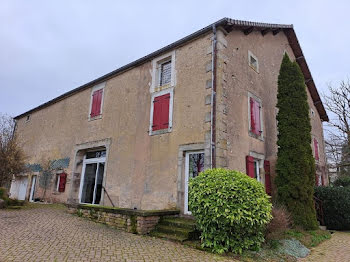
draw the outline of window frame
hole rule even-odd
[[[255,164],[255,161],[258,165],[255,167],[254,165],[254,171],[259,177],[254,178],[259,182],[264,185],[264,188],[266,185],[265,178],[264,161],[266,160],[264,154],[262,154],[250,151],[249,154],[250,157],[253,157],[254,161]]]
[[[167,53],[156,58],[152,60],[152,80],[150,88],[151,93],[155,92],[160,91],[165,88],[173,87],[177,84],[176,83],[175,56],[175,49],[174,51]],[[171,78],[170,83],[160,86],[161,65],[168,62],[171,61]]]
[[[101,119],[103,114],[103,108],[105,92],[105,88],[106,82],[104,82],[94,86],[91,91],[90,98],[90,103],[88,115],[88,120],[90,121],[98,119]],[[93,102],[93,96],[94,92],[99,91],[97,90],[102,90],[102,95],[100,109],[100,114],[96,116],[92,117],[91,118],[91,113]]]
[[[172,87],[156,92],[152,93],[151,98],[150,115],[149,134],[150,136],[155,135],[167,133],[169,133],[172,131],[173,111],[173,106],[174,88]],[[156,97],[164,95],[169,93],[170,94],[169,109],[169,121],[168,128],[164,129],[157,130],[153,131],[152,129],[153,123],[154,103],[155,102],[153,102]]]
[[[248,51],[248,63],[249,67],[251,67],[255,72],[259,73],[259,62],[256,56],[249,50]],[[256,68],[251,62],[251,58],[253,58],[256,62]]]
[[[313,156],[315,160],[316,163],[319,163],[320,159],[320,150],[319,141],[316,136],[313,136],[312,139],[312,146]],[[316,160],[316,155],[315,140],[317,143],[317,149],[318,157]]]
[[[249,136],[256,138],[260,140],[264,141],[264,128],[263,113],[263,109],[262,100],[253,94],[249,92],[248,93],[248,130]],[[260,116],[260,135],[256,135],[256,134],[252,132],[251,123],[251,113],[250,100],[251,98],[258,102],[260,106],[259,114]]]

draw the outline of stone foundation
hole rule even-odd
[[[146,234],[153,230],[158,223],[161,217],[164,216],[178,215],[180,210],[138,210],[119,208],[108,207],[89,205],[79,205],[75,206],[71,205],[68,208],[68,212],[80,216],[90,219],[96,222],[106,224],[119,229],[129,232],[137,234]]]

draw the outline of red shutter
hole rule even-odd
[[[93,117],[100,115],[101,111],[101,106],[103,91],[103,89],[99,89],[101,90],[95,90],[92,96],[92,101],[91,112],[90,116]]]
[[[255,178],[254,161],[254,158],[251,156],[246,156],[246,171],[248,176],[252,178]]]
[[[319,160],[318,144],[318,142],[316,138],[314,138],[314,148],[315,156],[315,160]]]
[[[265,185],[266,193],[271,196],[271,190],[272,192],[271,183],[270,166],[270,162],[266,160],[264,162],[265,179]]]
[[[256,134],[259,135],[261,134],[261,128],[260,111],[260,105],[258,101],[254,101],[254,112],[255,126]]]
[[[60,177],[58,190],[59,192],[63,192],[65,191],[66,179],[67,175],[66,173],[62,173],[61,175],[60,173]]]
[[[161,123],[162,129],[167,129],[169,126],[169,110],[170,94],[167,94],[163,96],[162,101],[162,112]]]
[[[152,131],[160,130],[163,129],[167,129],[169,126],[169,112],[170,98],[170,94],[164,94],[166,95],[159,96],[154,98],[153,103],[153,114]]]
[[[256,128],[255,130],[256,124],[255,126],[254,111],[254,99],[252,98],[250,98],[250,120],[251,120],[250,124],[250,128],[252,133],[256,133]]]

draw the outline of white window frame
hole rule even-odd
[[[261,183],[265,186],[265,174],[264,167],[265,155],[258,153],[254,152],[250,152],[249,155],[250,156],[254,158],[254,162],[258,162],[257,170],[254,171],[257,172],[258,176],[257,181]],[[263,170],[263,172],[260,171]]]
[[[176,81],[175,58],[175,49],[174,51],[167,53],[152,60],[152,81],[151,85],[150,90],[151,93],[159,91],[163,88],[173,87],[176,85]],[[161,66],[164,63],[168,62],[171,61],[171,79],[170,84],[167,84],[163,86],[160,86],[160,82]]]
[[[97,119],[101,119],[102,117],[103,111],[103,107],[105,92],[105,88],[106,82],[103,82],[93,87],[91,91],[90,100],[90,104],[89,108],[88,117],[89,121],[95,120]],[[98,90],[102,90],[100,89],[104,90],[102,92],[101,106],[100,109],[100,114],[98,116],[92,117],[91,116],[92,105],[93,99],[93,93]]]
[[[191,211],[188,210],[188,193],[189,175],[189,155],[192,154],[204,154],[204,160],[205,158],[205,154],[204,150],[199,150],[197,151],[187,151],[185,154],[185,189],[184,206],[184,214],[188,215],[192,215]]]
[[[59,187],[61,176],[60,174],[56,174],[57,178],[56,182],[57,180],[56,191],[59,192]]]
[[[248,131],[250,136],[257,138],[263,141],[264,139],[264,128],[263,113],[263,109],[262,100],[253,94],[249,92],[248,93]],[[260,105],[260,119],[261,131],[259,136],[258,136],[251,131],[251,116],[250,99],[252,98],[257,101]]]
[[[172,131],[173,113],[173,102],[174,88],[168,88],[158,92],[152,93],[151,98],[150,118],[149,131],[149,135],[154,135],[168,133]],[[170,94],[169,109],[169,124],[167,129],[156,130],[154,131],[152,130],[153,122],[154,104],[153,100],[154,102],[155,97],[156,97],[167,94],[169,93]]]
[[[248,51],[248,64],[255,72],[259,73],[259,62],[256,56],[249,50]],[[253,58],[256,62],[256,68],[251,62],[251,58]]]
[[[106,157],[94,158],[92,158],[86,159],[86,154],[83,159],[83,166],[81,176],[79,192],[79,203],[81,204],[100,205],[102,204],[94,204],[96,195],[95,193],[96,189],[97,172],[98,174],[99,164],[104,162],[105,166],[103,177],[103,180],[102,185],[104,186],[105,175],[106,171]],[[93,203],[85,203],[81,201],[83,185],[84,183],[85,174],[86,164],[94,164],[94,163],[98,164],[98,167],[95,174],[95,183],[93,197]],[[102,189],[100,203],[103,203],[103,199],[104,193]]]

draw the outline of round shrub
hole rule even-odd
[[[272,219],[271,210],[272,206],[262,184],[242,173],[237,171],[222,169],[208,169],[195,178],[190,180],[189,185],[189,206],[192,213],[196,219],[197,226],[201,233],[202,246],[210,249],[214,252],[219,253],[230,251],[241,254],[243,250],[258,250],[264,241],[265,226]]]
[[[324,222],[328,229],[339,230],[350,230],[350,187],[315,187],[315,196],[322,201],[323,214],[324,218]]]

